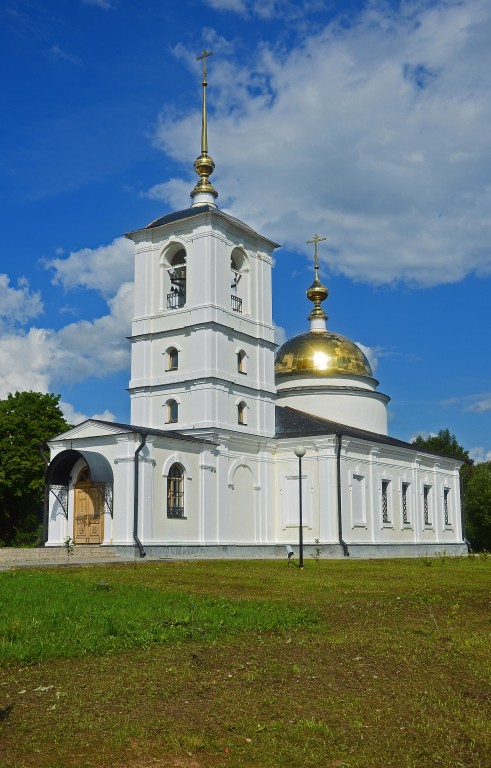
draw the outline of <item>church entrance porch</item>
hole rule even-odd
[[[69,537],[78,545],[90,545],[97,546],[104,543],[104,523],[111,525],[105,516],[113,517],[113,492],[114,480],[111,466],[108,460],[103,454],[83,449],[78,451],[70,449],[60,452],[49,465],[46,474],[46,489],[49,502],[45,510],[45,530],[51,532],[48,542],[59,543],[63,542]]]

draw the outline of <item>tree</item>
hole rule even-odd
[[[467,463],[461,469],[461,475],[463,479],[463,503],[465,522],[465,531],[467,539],[475,551],[491,549],[491,462],[476,464],[470,458],[468,453],[457,441],[456,437],[446,429],[439,431],[437,435],[427,438],[417,437],[412,443],[431,451],[459,459]]]
[[[473,465],[473,460],[470,458],[468,453],[458,442],[455,435],[451,434],[447,428],[439,431],[437,435],[433,435],[427,438],[419,436],[412,443],[437,454],[441,454],[458,459],[469,465]],[[467,470],[464,466],[464,472]]]
[[[69,428],[59,407],[60,396],[29,391],[9,394],[5,400],[0,400],[0,542],[6,545],[17,545],[25,543],[35,543],[40,523],[42,519],[45,465],[39,449],[40,445]]]
[[[491,550],[491,462],[483,462],[474,466],[465,485],[464,498],[464,506],[467,522],[467,537],[474,550]]]

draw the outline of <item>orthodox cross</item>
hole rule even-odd
[[[206,62],[207,57],[213,55],[213,52],[209,52],[204,49],[201,55],[198,56],[196,60],[199,61],[199,60],[203,60],[203,85],[206,85],[207,81]]]
[[[318,253],[318,243],[327,239],[326,237],[321,237],[316,233],[315,232],[313,239],[309,241],[305,241],[309,244],[315,244],[314,263],[316,271],[317,270],[319,266]]]

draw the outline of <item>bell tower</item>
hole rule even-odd
[[[135,244],[135,304],[131,338],[132,346],[130,391],[132,424],[158,429],[207,434],[222,430],[272,437],[275,430],[274,338],[271,282],[272,254],[277,245],[242,222],[219,210],[216,203],[217,193],[209,179],[216,165],[208,153],[206,90],[207,86],[206,59],[213,54],[205,50],[198,59],[203,61],[201,153],[193,164],[199,179],[191,194],[192,202],[189,208],[163,216],[142,229],[126,234]]]

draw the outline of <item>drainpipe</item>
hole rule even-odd
[[[469,553],[472,551],[472,547],[469,541],[467,540],[466,535],[465,511],[464,506],[464,482],[473,468],[473,464],[470,464],[466,472],[462,475],[459,474],[460,491],[461,505],[461,517],[462,535],[464,543],[467,545]]]
[[[344,557],[350,557],[348,546],[343,538],[342,521],[342,503],[341,480],[341,447],[342,433],[336,433],[336,450],[337,472],[337,506],[338,522],[339,542],[343,549]]]
[[[147,555],[142,544],[138,537],[138,523],[139,501],[139,454],[145,445],[147,436],[147,432],[142,432],[141,437],[141,442],[135,451],[134,458],[134,517],[133,538],[138,548],[140,557],[143,558]]]

